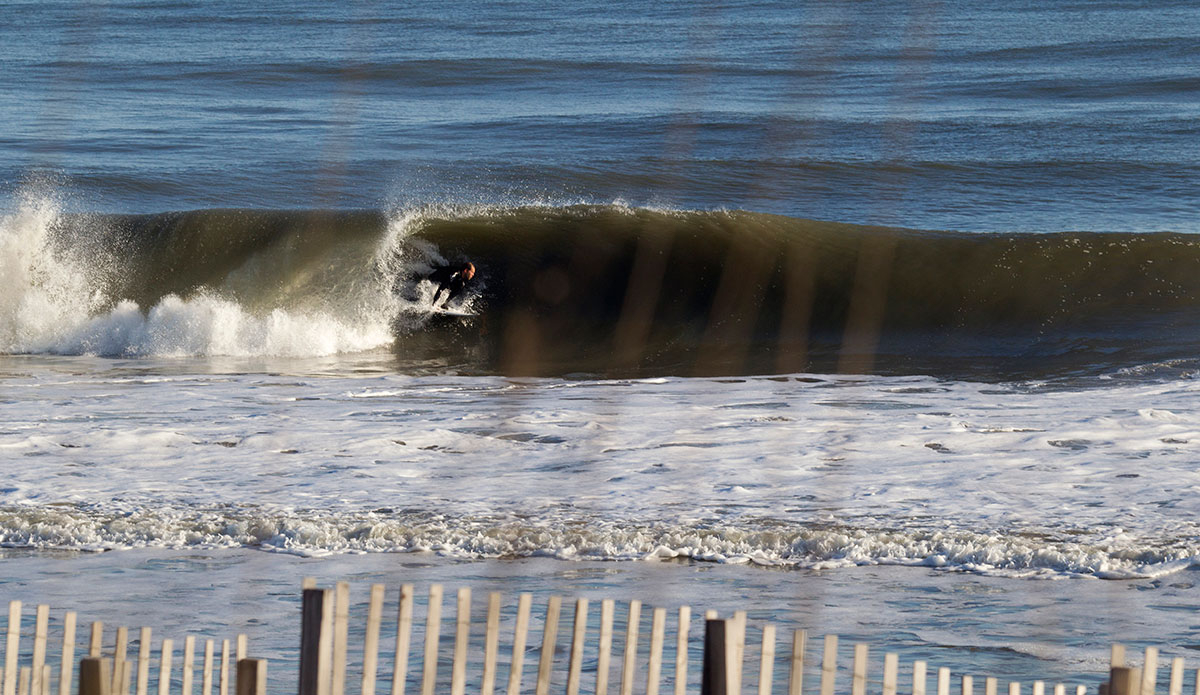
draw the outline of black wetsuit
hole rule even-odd
[[[427,278],[437,285],[431,304],[436,307],[443,292],[447,293],[447,303],[462,295],[470,281],[465,276],[461,267],[444,266],[435,269]]]

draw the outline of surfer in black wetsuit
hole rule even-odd
[[[475,267],[470,261],[461,265],[453,266],[443,266],[436,268],[426,278],[437,284],[431,304],[432,308],[437,308],[442,295],[446,292],[446,302],[448,303],[460,296],[471,282],[475,273]]]

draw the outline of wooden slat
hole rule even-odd
[[[1126,652],[1124,644],[1115,643],[1111,646],[1110,657],[1110,668],[1118,668],[1126,666]]]
[[[540,654],[535,694],[540,695],[548,695],[550,686],[559,619],[561,608],[561,596],[550,596],[547,603],[546,617],[543,627],[543,637]]]
[[[1182,695],[1183,687],[1183,681],[1184,661],[1182,657],[1176,657],[1172,659],[1171,665],[1168,695]]]
[[[401,588],[398,608],[397,627],[394,656],[391,695],[404,695],[407,679],[409,655],[411,644],[411,633],[413,606],[414,588],[413,584],[403,584]]]
[[[345,695],[345,687],[347,663],[350,590],[348,582],[341,581],[336,583],[334,593],[333,641],[332,650],[332,666],[330,688],[330,695]],[[245,657],[239,655],[238,660]]]
[[[1066,695],[1066,688],[1064,684],[1059,683],[1055,685],[1054,691],[1054,695]]]
[[[30,690],[33,695],[42,695],[44,670],[48,638],[49,606],[45,604],[41,604],[36,607],[35,616],[35,628],[33,649],[31,661],[31,677]]]
[[[998,685],[998,679],[994,677],[987,677],[985,680],[985,695],[997,695]]]
[[[3,695],[15,695],[17,689],[19,674],[18,665],[19,643],[22,603],[14,600],[9,602],[4,669]]]
[[[855,644],[853,661],[852,666],[852,695],[866,695],[867,675],[869,648],[867,644],[863,643]]]
[[[109,660],[98,657],[89,656],[80,661],[80,675],[78,695],[111,695],[111,687],[112,679]]]
[[[151,628],[147,627],[142,627],[139,636],[139,648],[137,666],[137,674],[136,691],[137,695],[147,695],[149,686],[151,646]],[[220,695],[227,695],[223,691]]]
[[[227,639],[222,640],[221,657],[219,668],[218,691],[220,695],[229,695],[229,672],[231,651],[230,646],[230,641]]]
[[[432,584],[429,591],[424,652],[422,667],[422,695],[434,695],[436,684],[438,664],[438,656],[443,588],[441,584]]]
[[[173,656],[173,640],[169,639],[164,639],[161,644],[158,695],[169,695],[170,691],[171,675]]]
[[[740,695],[742,691],[746,634],[747,613],[743,609],[734,612],[733,625],[733,631],[734,645],[732,670],[730,670],[732,695]]]
[[[950,695],[950,669],[946,667],[942,667],[938,670],[937,693],[939,695]],[[1039,693],[1038,695],[1044,695]]]
[[[1015,681],[1011,681],[1009,685],[1008,691],[1009,695],[1020,695],[1020,683]]]
[[[378,664],[378,657],[379,643],[385,587],[381,584],[373,584],[370,588],[367,619],[364,636],[364,645],[361,690],[361,695],[375,695]]]
[[[204,658],[202,672],[202,682],[201,695],[212,695],[214,654],[214,640],[208,639],[205,644]]]
[[[524,657],[532,600],[531,594],[523,593],[519,595],[518,608],[515,625],[507,691],[507,695],[519,695],[523,669]]]
[[[114,657],[112,676],[113,680],[111,690],[118,695],[125,695],[128,691],[127,683],[129,672],[125,665],[128,661],[128,629],[123,626],[117,629],[115,638]]]
[[[641,604],[640,600],[631,600],[628,605],[626,633],[622,666],[622,679],[620,687],[620,695],[633,695],[634,677],[636,665],[636,656]]]
[[[189,635],[185,637],[183,659],[181,666],[181,695],[192,695],[194,684],[195,636]]]
[[[666,608],[655,608],[652,614],[650,649],[648,656],[646,695],[659,695],[661,679],[663,648],[665,637]]]
[[[63,642],[61,659],[60,663],[58,695],[70,695],[73,678],[73,669],[75,649],[77,618],[77,614],[71,610],[64,614],[63,631]]]
[[[584,649],[586,638],[588,607],[588,600],[580,597],[576,602],[569,659],[567,687],[566,689],[567,695],[578,695],[580,684]]]
[[[103,621],[95,621],[91,624],[89,640],[89,647],[88,654],[89,658],[101,658],[101,654],[103,633]],[[109,674],[111,679],[111,671]]]
[[[458,589],[456,611],[456,631],[452,670],[451,695],[465,695],[465,688],[469,641],[471,592],[470,588],[465,587]]]
[[[802,695],[805,663],[805,656],[807,640],[807,630],[795,630],[793,634],[792,649],[788,691],[789,695]]]
[[[886,653],[884,661],[884,671],[882,687],[882,695],[896,695],[898,683],[898,655],[895,653]]]
[[[491,592],[489,596],[485,638],[485,649],[481,688],[481,695],[493,695],[495,690],[495,684],[499,646],[499,637],[501,598],[500,592]]]
[[[596,695],[607,695],[610,672],[610,665],[615,603],[612,599],[604,599],[601,603],[601,618],[597,660]]]
[[[236,638],[235,663],[248,657],[248,636],[245,634],[238,634]]]
[[[1142,677],[1140,695],[1155,695],[1157,679],[1158,661],[1158,649],[1155,647],[1147,647],[1145,650],[1144,663],[1142,673]]]
[[[824,639],[820,688],[820,695],[834,695],[836,678],[836,663],[838,639],[837,635],[826,635]],[[923,693],[914,693],[914,695],[923,695]]]
[[[758,677],[758,695],[771,695],[774,665],[775,647],[775,625],[767,624],[762,627],[762,636],[760,652],[760,665]]]
[[[674,695],[686,695],[688,664],[688,638],[690,627],[691,610],[689,606],[682,606],[678,609],[677,638],[676,643]]]
[[[927,683],[926,672],[926,662],[918,660],[913,662],[912,679],[912,695],[925,695]]]
[[[19,671],[19,677],[17,689],[17,695],[30,695],[31,675],[31,671],[30,667],[21,667]]]
[[[961,678],[961,695],[973,695],[973,677],[969,675],[963,675]],[[1056,693],[1056,695],[1062,695],[1064,694]]]
[[[714,620],[718,619],[718,611],[711,609],[705,611],[705,620]]]
[[[236,689],[237,695],[266,695],[267,679],[267,660],[242,658],[237,661],[237,680]]]
[[[1045,695],[1044,681],[1035,681],[1033,685],[1032,691],[1032,695]]]

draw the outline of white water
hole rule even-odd
[[[97,281],[102,274],[116,272],[117,260],[94,256],[83,245],[55,244],[52,229],[59,213],[52,198],[28,196],[16,213],[0,217],[0,354],[42,353],[131,357],[236,356],[312,357],[364,351],[389,345],[393,340],[392,323],[405,304],[392,293],[389,280],[395,268],[374,272],[377,265],[396,262],[393,253],[418,215],[397,215],[361,274],[367,280],[351,284],[351,293],[312,309],[283,305],[255,311],[234,300],[228,288],[239,286],[245,273],[258,274],[265,269],[256,267],[231,271],[223,286],[206,288],[185,299],[170,294],[151,307],[141,307],[124,297],[109,297],[94,288],[103,284]]]
[[[1105,381],[1106,386],[990,385],[917,378],[818,377],[729,380],[671,378],[634,381],[509,380],[501,378],[331,374],[316,366],[308,376],[239,374],[236,363],[89,360],[84,358],[9,357],[4,362],[0,449],[9,474],[0,492],[0,543],[44,548],[251,547],[302,554],[427,550],[462,557],[531,556],[619,559],[680,557],[818,568],[862,564],[922,564],[1017,576],[1153,576],[1188,568],[1200,554],[1200,476],[1194,464],[1200,433],[1195,382]]]

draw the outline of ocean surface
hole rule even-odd
[[[1199,648],[1189,616],[1200,596],[1200,228],[1200,32],[1200,7],[1193,2],[884,2],[289,4],[285,7],[229,2],[5,3],[0,28],[0,580],[1,600],[46,601],[110,623],[139,619],[160,627],[249,630],[257,650],[292,678],[300,578],[469,583],[473,588],[626,598],[751,612],[751,618],[871,640],[873,648],[985,675],[1097,682],[1111,641],[1163,647],[1163,662]],[[432,269],[471,260],[479,275],[449,313],[430,310]]]

